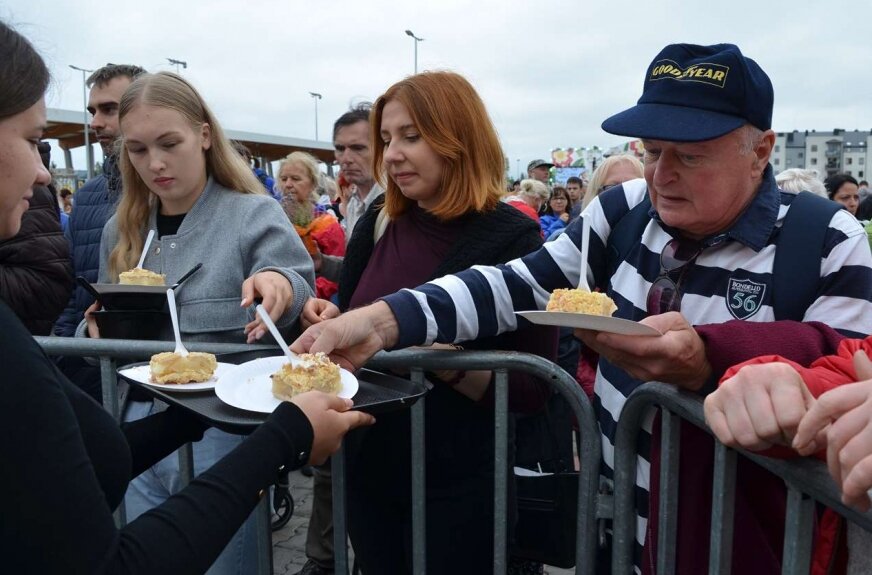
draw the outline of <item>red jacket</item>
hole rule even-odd
[[[802,323],[787,321],[762,323],[731,321],[723,324],[695,326],[706,345],[707,355],[715,375],[724,374],[721,381],[745,363],[730,368],[741,361],[760,363],[768,358],[757,355],[768,353],[789,358],[795,366],[818,364],[824,355],[834,353],[844,338],[826,325],[815,322]],[[732,571],[744,575],[772,575],[780,573],[787,491],[782,480],[748,460],[739,457],[737,469]],[[713,465],[713,440],[709,433],[684,422],[681,432],[681,455],[679,467],[679,500],[676,555],[676,573],[706,573],[708,569],[710,523]],[[839,517],[830,511],[818,520],[812,574],[843,573],[845,554],[835,552],[839,544]],[[652,566],[656,564],[657,514],[659,499],[660,425],[657,419],[651,441],[651,495],[649,499],[649,526],[642,565],[644,573],[653,573]],[[817,387],[819,394],[835,385]]]

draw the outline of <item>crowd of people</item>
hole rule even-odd
[[[593,403],[603,447],[601,461],[521,452],[536,417],[548,418],[546,444],[558,435],[571,446],[572,420],[561,420],[548,384],[518,373],[510,377],[509,463],[560,471],[590,464],[612,479],[616,422],[629,395],[646,381],[661,381],[701,397],[711,432],[725,444],[781,457],[822,457],[848,505],[872,507],[872,259],[862,183],[843,173],[821,181],[807,171],[772,172],[773,85],[765,72],[734,45],[669,44],[650,63],[638,104],[603,121],[605,132],[642,139],[645,156],[615,155],[586,177],[552,183],[550,162],[533,160],[526,178],[507,186],[500,141],[482,98],[465,78],[453,72],[425,72],[408,77],[337,119],[332,132],[339,173],[334,183],[311,155],[296,151],[282,160],[274,180],[245,148],[229,140],[198,89],[179,75],[111,63],[89,77],[91,125],[104,152],[103,171],[74,194],[69,215],[57,203],[45,143],[47,68],[28,40],[0,21],[0,357],[4,366],[0,409],[3,566],[16,573],[253,573],[257,558],[252,510],[281,473],[314,465],[314,500],[302,575],[333,573],[330,455],[346,440],[348,534],[363,574],[412,573],[409,412],[372,416],[350,409],[353,402],[312,391],[284,403],[249,437],[228,435],[132,389],[119,426],[102,408],[99,370],[84,359],[48,358],[30,336],[101,337],[93,315],[100,307],[72,278],[111,283],[138,262],[174,282],[199,262],[204,266],[180,291],[178,314],[181,335],[189,341],[254,343],[268,333],[253,307],[258,299],[297,352],[322,352],[354,372],[378,351],[412,346],[526,352],[549,359],[573,374]],[[493,571],[494,372],[441,370],[426,373],[426,561],[430,573],[487,573]],[[732,569],[753,574],[781,571],[786,495],[783,481],[743,459],[737,475]],[[707,570],[711,498],[712,438],[701,429],[682,426],[676,572],[695,573]],[[544,308],[554,289],[577,287],[586,267],[591,287],[614,299],[617,317],[650,325],[662,335],[647,337],[530,325],[512,312]],[[638,453],[634,563],[641,572],[657,562],[659,418],[650,412]],[[867,538],[846,526],[828,510],[820,509],[814,565],[863,573]],[[175,449],[193,442],[196,479],[183,487]],[[785,290],[784,260],[811,271],[808,289]],[[809,236],[823,238],[806,253],[796,254],[794,214],[802,211]],[[543,564],[520,555],[510,557],[509,573],[542,573]],[[111,514],[124,500],[128,524],[118,529]],[[509,553],[517,520],[509,488]],[[596,563],[606,572],[610,545],[606,535]]]

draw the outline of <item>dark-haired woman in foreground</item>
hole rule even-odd
[[[0,384],[0,506],[3,510],[0,532],[1,571],[19,574],[118,573],[203,574],[284,467],[294,469],[307,461],[320,462],[336,448],[347,429],[373,421],[360,412],[347,412],[349,402],[320,394],[306,394],[282,405],[245,443],[175,496],[120,530],[115,527],[111,511],[120,503],[129,479],[183,444],[202,437],[204,426],[172,408],[119,429],[112,417],[59,372],[4,302],[0,302],[0,365],[4,366]],[[47,121],[43,95],[50,79],[45,64],[26,39],[0,21],[0,239],[17,234],[32,186],[46,184],[51,179],[36,150]]]

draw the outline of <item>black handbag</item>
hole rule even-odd
[[[544,412],[525,421],[519,421],[516,430],[516,441],[518,445],[517,464],[524,467],[553,473],[546,475],[514,475],[516,490],[517,522],[511,552],[512,557],[539,562],[563,568],[570,568],[575,565],[578,492],[579,473],[574,471],[571,450],[571,420],[568,406],[561,396],[554,394]],[[543,463],[534,463],[537,459]]]
[[[512,549],[512,556],[540,562],[562,568],[570,568],[575,566],[576,552],[576,513],[578,501],[578,484],[579,476],[577,472],[563,472],[549,475],[535,476],[515,476],[518,519],[515,531],[515,543]]]

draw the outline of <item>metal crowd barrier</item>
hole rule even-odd
[[[658,549],[656,571],[658,575],[671,575],[676,572],[675,557],[679,480],[678,476],[680,421],[685,420],[708,432],[704,419],[702,399],[698,395],[680,391],[674,386],[658,383],[648,383],[635,390],[624,406],[618,424],[615,448],[614,515],[614,539],[612,553],[612,571],[616,574],[633,574],[633,553],[636,534],[635,484],[636,472],[636,443],[646,412],[653,407],[661,408],[661,445]],[[784,480],[788,489],[782,573],[796,575],[809,573],[812,550],[812,518],[816,500],[868,531],[872,531],[872,513],[862,513],[841,503],[840,492],[822,462],[808,458],[787,461],[770,458],[742,450],[733,450],[716,441],[711,519],[709,574],[729,574],[731,570],[736,457],[741,454]]]
[[[592,406],[572,376],[554,364],[537,356],[511,352],[406,350],[379,354],[366,366],[375,369],[401,368],[410,370],[412,379],[422,383],[425,370],[441,369],[464,370],[495,370],[494,574],[504,575],[506,568],[508,459],[507,446],[508,408],[508,371],[518,371],[528,373],[551,385],[567,400],[580,427],[580,442],[577,447],[581,468],[579,475],[576,544],[576,574],[594,574],[597,537],[597,499],[601,442]],[[174,349],[174,342],[140,341],[74,338],[35,337],[48,355],[95,356],[100,358],[104,406],[116,419],[120,419],[123,409],[118,400],[115,359],[141,360],[153,354]],[[425,574],[425,511],[424,398],[411,407],[412,455],[413,570],[417,574]],[[347,574],[349,565],[346,542],[344,454],[341,449],[332,459],[333,485],[335,564],[336,572]],[[259,559],[259,574],[271,574],[271,537],[269,529],[269,503],[265,497],[259,505],[264,519],[258,523]],[[233,344],[191,343],[185,345],[192,351],[206,351],[217,354],[277,349],[273,346]],[[190,479],[194,467],[189,445],[187,450],[180,450],[181,471]],[[123,511],[117,521],[123,525]]]

